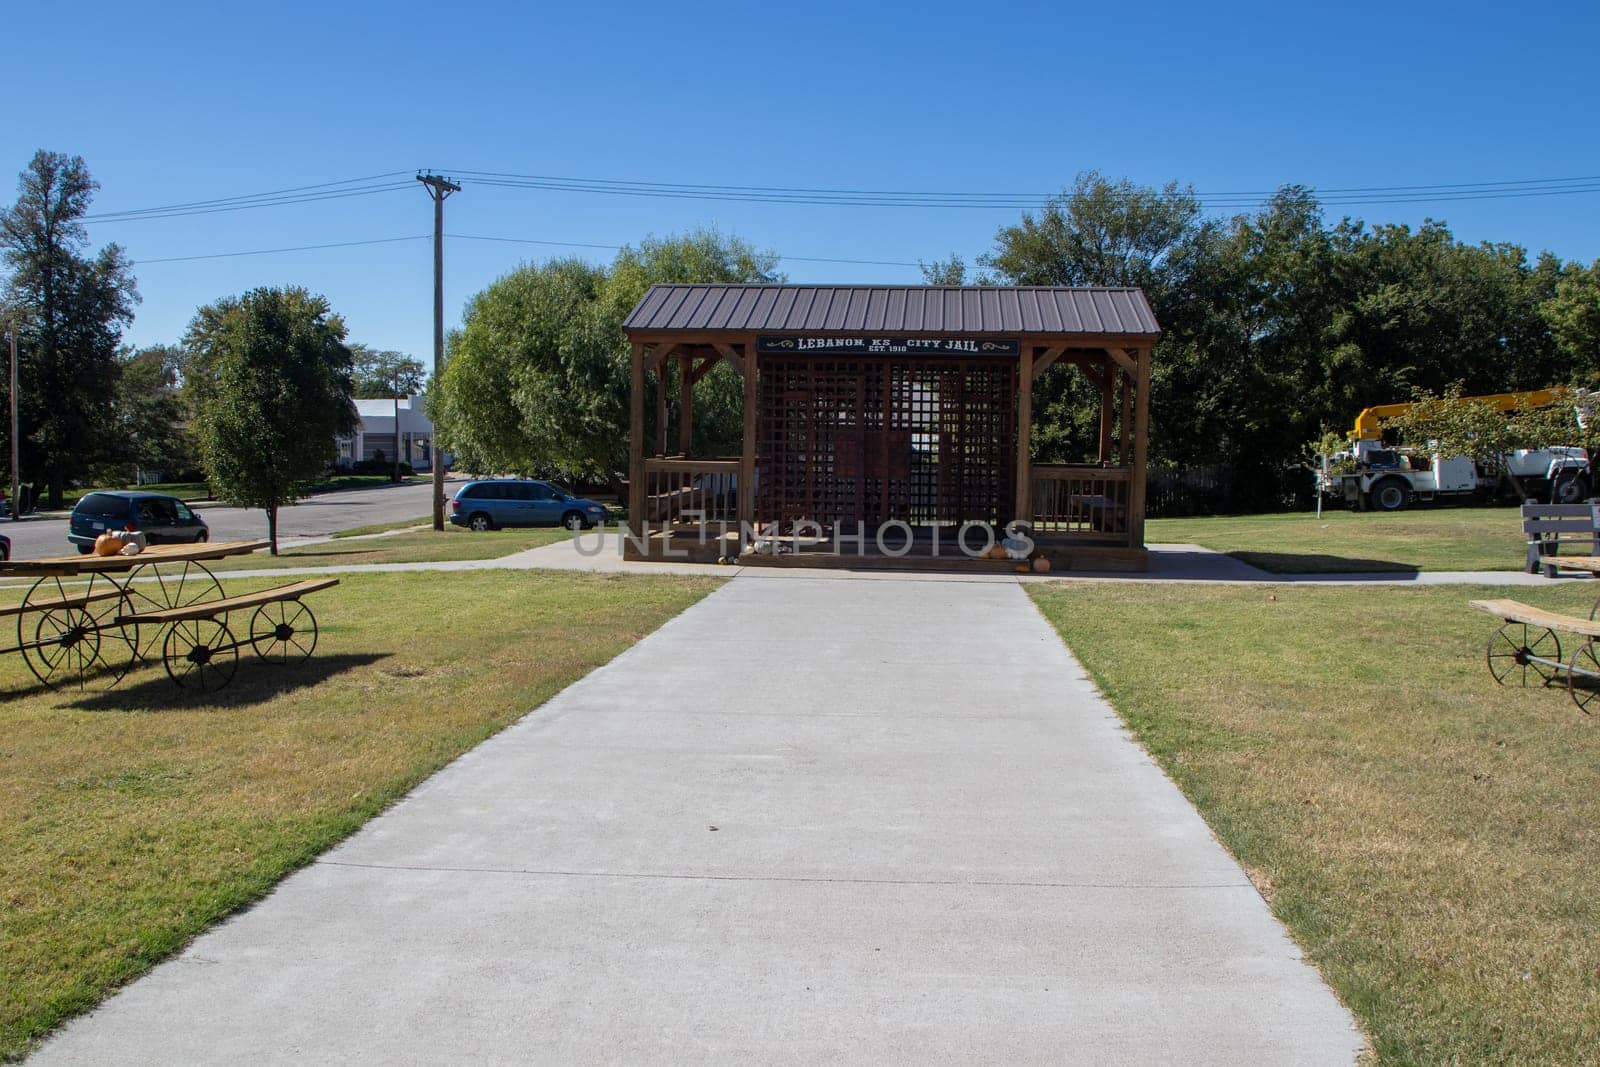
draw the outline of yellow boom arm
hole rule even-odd
[[[1545,389],[1462,398],[1489,405],[1500,411],[1511,411],[1522,407],[1539,408],[1558,402],[1568,391],[1560,386]],[[1380,438],[1382,421],[1402,414],[1415,406],[1414,402],[1404,402],[1370,407],[1362,411],[1357,417],[1350,436],[1352,440],[1371,440]]]

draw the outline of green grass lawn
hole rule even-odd
[[[1485,587],[1407,588],[1125,586],[1049,583],[1029,590],[1133,729],[1262,887],[1275,911],[1365,1026],[1382,1061],[1395,1063],[1600,1062],[1600,720],[1585,718],[1562,691],[1501,689],[1486,671],[1483,649],[1497,622],[1465,606],[1471,598],[1507,594]],[[1584,616],[1598,590],[1588,584],[1515,591],[1519,599]]]
[[[1238,516],[1156,519],[1147,521],[1146,538],[1149,543],[1192,543],[1223,552],[1274,573],[1340,573],[1433,570],[1521,570],[1526,551],[1519,510],[1509,507],[1433,508],[1391,513],[1325,511],[1320,519],[1312,512]]]
[[[714,580],[497,571],[492,573],[357,575],[309,600],[324,625],[314,658],[297,669],[266,667],[246,651],[232,685],[209,698],[175,691],[159,666],[141,669],[109,693],[74,695],[40,692],[18,656],[0,656],[0,1058],[16,1058],[47,1030],[153,965],[217,919],[266,893],[278,880],[354,830],[422,779],[621,651],[716,587]],[[240,580],[238,590],[269,582]]]
[[[430,562],[497,558],[570,538],[571,532],[559,527],[522,528],[473,533],[449,525],[445,531],[422,530],[382,537],[338,538],[332,541],[283,549],[276,558],[263,551],[247,556],[226,558],[208,566],[217,571],[268,568],[307,568],[364,564]]]

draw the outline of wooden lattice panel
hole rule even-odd
[[[948,358],[915,361],[887,358],[761,357],[759,377],[758,520],[788,524],[805,518],[827,526],[900,520],[916,526],[952,526],[967,521],[1002,523],[1009,520],[1014,478],[1016,373],[1014,361]]]

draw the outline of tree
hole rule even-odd
[[[766,282],[778,280],[775,256],[713,231],[701,230],[682,236],[648,240],[622,250],[608,269],[570,259],[525,266],[497,280],[469,302],[463,326],[449,338],[449,360],[429,410],[440,436],[469,468],[578,479],[609,477],[626,467],[629,419],[630,353],[620,325],[650,284],[672,282]],[[739,377],[727,366],[717,366],[695,386],[694,447],[704,455],[736,451],[740,444],[742,395]]]
[[[193,440],[188,430],[188,408],[181,391],[181,373],[188,354],[176,346],[157,345],[137,350],[125,350],[119,357],[119,372],[111,406],[114,444],[107,459],[95,471],[95,481],[122,484],[138,481],[145,471],[163,471],[172,477],[195,469],[198,464]]]
[[[277,554],[277,510],[301,497],[305,483],[321,474],[336,455],[336,437],[354,431],[351,351],[344,345],[345,327],[324,298],[297,287],[278,289],[261,288],[199,309],[184,339],[191,353],[186,378],[194,403],[194,431],[213,491],[232,505],[265,509],[272,553]]]
[[[131,321],[138,295],[130,266],[118,245],[109,245],[92,255],[86,254],[87,236],[82,222],[97,187],[80,157],[39,150],[19,177],[19,196],[14,206],[0,213],[0,249],[10,273],[6,301],[22,320],[19,332],[21,466],[48,485],[50,507],[62,507],[64,488],[106,455],[114,425],[110,402],[117,377],[121,328]]]
[[[1573,262],[1560,270],[1550,295],[1540,306],[1540,311],[1552,334],[1562,362],[1568,369],[1571,376],[1591,381],[1600,374],[1600,259],[1586,267]]]
[[[421,387],[425,377],[425,368],[420,360],[395,350],[375,350],[364,344],[350,345],[354,369],[354,396],[359,399],[393,398],[394,447],[392,480],[398,484],[401,479],[401,455],[402,451],[399,412],[401,398],[413,396]]]

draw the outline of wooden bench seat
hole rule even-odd
[[[200,619],[207,619],[236,610],[242,610],[282,601],[299,600],[302,596],[340,584],[337,578],[302,580],[293,584],[181,607],[142,612],[118,617],[118,624],[130,623],[141,624],[163,624]]]
[[[0,607],[0,617],[8,617],[33,612],[64,608],[80,608],[90,603],[121,597],[125,594],[119,589],[89,594],[19,604]]]
[[[1600,639],[1600,618],[1595,620],[1565,615],[1506,599],[1469,601],[1470,606],[1506,621],[1540,627]]]

